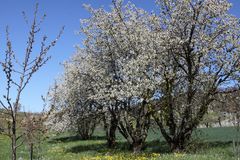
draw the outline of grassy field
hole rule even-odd
[[[233,160],[237,159],[233,152],[232,141],[236,135],[236,130],[230,127],[228,128],[213,128],[199,129],[194,135],[194,142],[187,153],[170,153],[167,145],[157,131],[150,131],[145,148],[142,154],[136,155],[131,154],[128,150],[128,146],[125,140],[118,134],[117,138],[118,140],[118,144],[116,148],[111,150],[106,148],[105,142],[104,132],[100,130],[96,131],[92,139],[90,140],[79,140],[78,137],[68,133],[60,135],[51,135],[50,138],[43,142],[42,147],[41,154],[44,160],[69,160],[96,159],[97,160],[134,159],[142,160],[147,159],[174,160],[176,159],[181,160]],[[10,159],[9,155],[10,147],[10,142],[8,138],[0,134],[0,160],[6,160]],[[18,151],[18,157],[22,157],[22,159],[28,159],[28,153],[26,147],[22,146]]]

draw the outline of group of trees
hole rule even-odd
[[[224,102],[232,105],[239,119],[239,87],[234,91],[227,88],[239,85],[240,67],[240,28],[239,19],[228,13],[231,6],[227,0],[156,0],[157,11],[148,12],[136,6],[130,2],[126,4],[121,0],[113,0],[111,10],[107,11],[102,8],[94,9],[90,6],[85,6],[92,16],[81,21],[81,32],[86,37],[83,43],[84,48],[77,48],[76,54],[68,61],[64,63],[64,73],[56,82],[50,90],[47,98],[51,110],[45,115],[24,114],[24,118],[19,121],[20,101],[23,91],[33,76],[50,58],[47,53],[56,43],[62,33],[62,29],[57,38],[47,45],[45,35],[41,41],[39,53],[33,58],[33,49],[36,39],[36,35],[40,30],[40,25],[46,16],[44,16],[38,21],[37,12],[39,8],[36,8],[33,21],[31,25],[24,58],[22,62],[17,59],[13,51],[8,29],[6,31],[6,51],[3,59],[0,63],[6,78],[6,92],[0,100],[1,117],[6,123],[0,125],[2,131],[11,138],[13,160],[17,160],[17,148],[26,142],[30,149],[30,157],[33,158],[33,142],[38,139],[40,134],[46,132],[45,124],[58,131],[73,130],[79,133],[82,139],[87,139],[91,137],[97,124],[101,123],[106,131],[107,145],[111,148],[115,147],[116,141],[116,131],[118,130],[127,141],[135,153],[142,151],[149,129],[153,123],[157,125],[172,151],[180,151],[186,149],[193,132],[203,120],[206,114]],[[228,101],[221,101],[227,97]]]
[[[135,153],[141,151],[152,123],[156,123],[172,151],[184,150],[188,144],[193,132],[198,126],[222,90],[235,85],[239,83],[240,51],[240,28],[239,19],[229,13],[230,3],[226,0],[156,0],[156,6],[160,9],[150,13],[129,2],[125,5],[122,0],[113,0],[111,10],[107,11],[102,8],[94,9],[90,6],[85,6],[91,14],[90,18],[81,21],[81,33],[85,34],[84,48],[77,48],[76,54],[64,64],[66,70],[49,92],[50,102],[53,112],[50,121],[58,124],[53,127],[64,126],[68,129],[76,129],[84,140],[90,137],[97,122],[101,121],[104,125],[109,148],[115,146],[115,134],[117,129],[127,140]]]

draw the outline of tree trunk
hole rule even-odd
[[[188,132],[184,131],[186,132],[180,132],[177,137],[173,138],[174,139],[168,142],[170,146],[171,151],[174,152],[181,152],[185,150],[187,146],[187,145],[189,142],[192,134],[193,128],[191,130],[190,128]]]
[[[91,121],[85,121],[85,123],[83,119],[82,121],[84,122],[79,122],[77,126],[78,128],[78,133],[81,139],[83,140],[87,140],[91,138],[94,131],[96,125],[95,122]]]
[[[141,152],[143,147],[143,143],[140,141],[138,142],[133,142],[131,146],[132,146],[133,153],[136,154]]]
[[[17,158],[17,145],[16,130],[16,122],[14,117],[11,119],[13,120],[12,125],[12,138],[11,139],[12,143],[11,141],[12,145],[12,160],[16,160]]]
[[[221,117],[218,117],[218,122],[220,127],[222,127],[221,121]]]
[[[82,141],[83,140],[89,140],[90,138],[90,136],[86,134],[82,134],[80,136]]]
[[[205,123],[206,128],[209,128],[209,123]]]
[[[185,147],[184,144],[183,144],[180,142],[174,142],[170,143],[170,148],[172,152],[179,152],[184,151]]]
[[[118,121],[115,116],[111,116],[111,120],[107,130],[107,146],[110,148],[114,148],[116,144],[116,132],[118,124]]]
[[[16,160],[17,159],[16,156],[16,138],[14,134],[12,137],[12,160]]]
[[[186,140],[184,136],[185,135],[179,135],[178,137],[169,142],[168,141],[171,151],[174,152],[180,152],[184,150],[186,146],[185,147],[186,141]]]
[[[88,140],[90,137],[87,131],[86,132],[86,128],[83,128],[86,126],[82,126],[78,125],[78,134],[82,140]]]
[[[33,160],[33,144],[30,144],[30,160]]]

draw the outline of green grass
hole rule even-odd
[[[68,133],[57,135],[51,135],[50,138],[43,142],[41,154],[47,160],[69,160],[92,159],[113,159],[111,160],[120,159],[137,159],[141,160],[146,159],[152,159],[169,160],[173,159],[192,160],[235,160],[234,153],[232,147],[232,141],[234,137],[237,134],[234,128],[229,127],[227,128],[212,128],[200,129],[194,134],[195,140],[193,144],[187,153],[170,153],[167,145],[161,136],[158,130],[153,131],[151,130],[147,139],[146,145],[142,154],[138,155],[134,155],[128,150],[129,148],[126,142],[120,134],[117,135],[118,143],[116,149],[109,150],[106,146],[106,142],[103,131],[98,129],[91,140],[78,140],[80,139],[72,134]],[[10,140],[6,137],[0,134],[0,160],[6,160],[10,159]],[[18,151],[18,157],[22,157],[24,159],[28,159],[28,153],[26,147],[22,146]]]

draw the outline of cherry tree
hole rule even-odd
[[[109,147],[115,146],[115,133],[117,129],[128,141],[134,152],[139,152],[144,144],[150,124],[151,115],[154,118],[172,151],[184,150],[189,142],[193,131],[197,128],[207,111],[222,88],[226,88],[234,84],[239,76],[239,37],[239,19],[229,14],[230,3],[226,0],[157,0],[156,4],[159,8],[159,13],[149,13],[137,7],[130,2],[124,5],[122,0],[113,0],[111,10],[107,11],[102,8],[94,9],[90,5],[85,6],[91,14],[90,18],[81,20],[81,31],[86,37],[83,43],[84,47],[78,51],[76,62],[68,64],[74,68],[73,73],[78,72],[82,74],[67,74],[66,78],[81,75],[71,79],[79,79],[76,87],[74,81],[65,81],[62,85],[69,84],[67,88],[72,95],[71,99],[76,93],[75,88],[85,82],[85,87],[89,89],[85,95],[81,94],[84,99],[93,100],[101,108],[106,123],[108,143]],[[84,81],[80,80],[85,77]],[[84,61],[80,60],[84,57]]]
[[[89,73],[93,79],[95,92],[91,97],[100,103],[108,114],[109,126],[107,133],[109,147],[113,146],[115,142],[115,132],[117,128],[120,132],[127,140],[131,146],[134,152],[139,152],[142,148],[147,135],[148,130],[150,126],[150,120],[152,109],[151,101],[156,90],[156,86],[160,85],[161,81],[158,73],[161,69],[158,61],[161,61],[161,55],[157,55],[158,43],[162,34],[155,26],[158,22],[158,16],[150,14],[131,3],[124,5],[122,1],[114,1],[110,12],[106,11],[102,8],[98,9],[94,9],[89,6],[86,6],[92,16],[88,19],[82,20],[82,31],[86,37],[84,43],[86,52],[89,56],[89,63],[92,67]]]
[[[49,99],[51,106],[52,111],[53,109],[52,116],[54,117],[50,117],[51,125],[55,128],[52,129],[59,131],[74,130],[80,135],[82,139],[89,139],[92,135],[95,128],[100,118],[98,108],[99,105],[92,99],[88,98],[93,94],[93,90],[91,78],[88,74],[89,67],[87,59],[86,54],[84,54],[84,50],[78,49],[78,52],[68,61],[64,63],[64,69],[65,67],[64,73],[59,79],[49,93]]]
[[[159,26],[166,34],[163,41],[163,50],[166,54],[166,59],[163,65],[165,68],[161,77],[164,83],[160,89],[161,97],[158,106],[159,111],[154,114],[155,119],[159,126],[163,135],[169,144],[172,150],[183,150],[188,143],[194,129],[199,125],[207,111],[210,104],[214,101],[214,97],[219,93],[220,89],[230,86],[234,83],[234,77],[240,72],[237,68],[239,65],[239,38],[240,34],[239,25],[239,19],[229,14],[230,3],[226,0],[183,0],[179,1],[173,0],[158,0],[157,2],[161,10],[159,15],[161,22]]]

